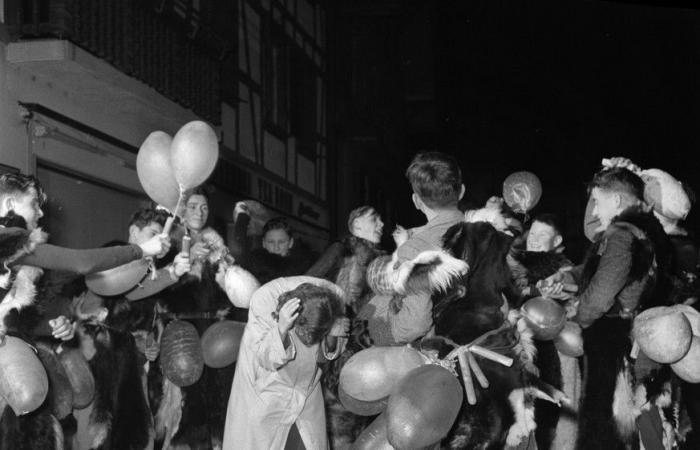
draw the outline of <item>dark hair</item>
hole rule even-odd
[[[164,226],[169,214],[163,210],[150,208],[140,208],[132,214],[128,226],[135,225],[138,229],[142,229],[148,225],[154,222]]]
[[[366,215],[371,212],[378,215],[375,209],[371,206],[367,205],[364,205],[357,208],[353,209],[350,213],[348,217],[348,231],[352,233],[353,229],[353,224],[355,220]]]
[[[309,283],[303,283],[294,289],[281,294],[278,298],[276,314],[287,301],[296,298],[300,300],[299,314],[294,326],[296,333],[305,345],[311,345],[319,342],[330,330],[335,320],[343,315],[342,301],[332,290]]]
[[[641,178],[626,168],[617,167],[611,168],[604,168],[596,173],[588,186],[589,195],[593,188],[598,188],[605,191],[610,191],[631,196],[638,200],[644,200],[644,183]]]
[[[561,236],[563,236],[563,228],[560,220],[558,216],[554,214],[550,213],[542,213],[535,216],[532,220],[530,226],[532,226],[532,223],[537,222],[543,223],[551,227],[555,232]]]
[[[461,171],[456,161],[452,156],[438,152],[417,153],[406,171],[406,175],[414,191],[429,208],[444,207],[457,204],[461,192],[462,180]]]
[[[201,185],[197,187],[192,189],[193,190],[188,191],[184,200],[185,201],[187,201],[191,196],[195,195],[199,195],[204,197],[207,201],[208,204],[210,200],[209,194],[207,188],[203,185]]]
[[[38,179],[31,175],[27,175],[16,173],[5,173],[0,176],[0,196],[10,195],[25,194],[32,188],[36,190],[38,197],[39,204],[42,205],[46,200],[46,195]]]
[[[282,230],[286,232],[291,239],[293,236],[292,229],[284,217],[277,217],[267,221],[263,227],[262,234],[263,238],[269,231],[276,230]]]

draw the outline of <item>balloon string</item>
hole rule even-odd
[[[162,234],[169,235],[175,218],[179,217],[178,213],[180,209],[184,196],[185,190],[183,186],[179,183],[179,196],[174,211],[171,211],[172,216],[168,219],[163,230]]]

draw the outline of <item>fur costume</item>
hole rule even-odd
[[[514,294],[506,259],[512,241],[511,237],[497,231],[488,223],[466,223],[456,225],[449,229],[444,238],[445,246],[454,255],[468,261],[470,268],[469,276],[455,279],[452,289],[436,298],[434,312],[436,333],[453,346],[467,344],[486,334],[488,338],[480,344],[492,350],[513,358],[515,362],[511,368],[476,357],[490,385],[487,391],[476,385],[476,405],[464,402],[453,427],[443,444],[443,448],[456,449],[499,449],[505,446],[517,446],[530,437],[536,427],[533,403],[537,397],[559,400],[564,396],[548,384],[540,381],[534,364],[535,350],[531,332],[516,313],[507,314],[507,297]],[[443,347],[440,352],[441,356],[452,349]]]
[[[34,302],[36,294],[35,283],[42,274],[41,269],[29,266],[9,266],[23,256],[33,252],[37,244],[45,242],[47,236],[39,228],[30,232],[26,230],[26,223],[23,218],[12,213],[0,219],[0,335],[10,333],[29,341],[29,330],[22,326],[19,312],[31,306]],[[0,450],[60,450],[64,449],[63,431],[58,420],[51,413],[49,403],[45,401],[38,409],[28,414],[17,417],[9,406],[0,401]]]
[[[583,332],[586,363],[583,400],[581,406],[577,448],[581,450],[606,449],[617,450],[636,448],[638,436],[635,422],[641,413],[643,404],[654,404],[663,394],[663,387],[668,379],[667,371],[657,365],[646,372],[640,379],[636,379],[633,361],[629,357],[632,346],[630,338],[631,320],[619,314],[621,307],[617,301],[610,312],[597,320]],[[668,301],[668,280],[667,273],[670,257],[668,240],[661,226],[654,216],[631,208],[618,216],[593,246],[584,263],[583,279],[578,292],[584,292],[596,273],[602,252],[607,241],[615,233],[631,233],[634,239],[630,250],[632,254],[626,286],[633,282],[644,284],[634,312],[639,312],[654,306],[665,305]]]

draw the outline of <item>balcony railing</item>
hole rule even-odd
[[[215,123],[219,123],[223,78],[228,83],[235,83],[235,73],[226,73],[235,65],[223,63],[234,56],[236,33],[235,2],[217,2],[186,0],[7,0],[5,4],[5,35],[12,41],[52,37],[68,40],[110,63],[121,71],[148,84],[166,97],[192,110],[199,115]]]

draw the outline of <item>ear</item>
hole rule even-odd
[[[133,225],[130,225],[128,231],[129,237],[129,241],[132,241],[135,236],[137,232],[138,234],[139,229],[135,224],[131,224]]]
[[[10,195],[6,196],[5,196],[0,204],[0,215],[5,216],[10,211],[14,210],[15,204],[15,199]]]
[[[553,243],[555,248],[560,246],[563,242],[563,239],[561,235],[558,235],[554,237]]]
[[[465,185],[463,184],[461,184],[461,188],[459,196],[459,200],[461,200],[463,197],[466,191]]]
[[[619,209],[623,209],[623,198],[621,194],[619,193],[613,193],[613,198],[615,206]]]
[[[419,196],[414,192],[412,195],[412,200],[416,209],[421,210],[423,206],[423,203]]]

